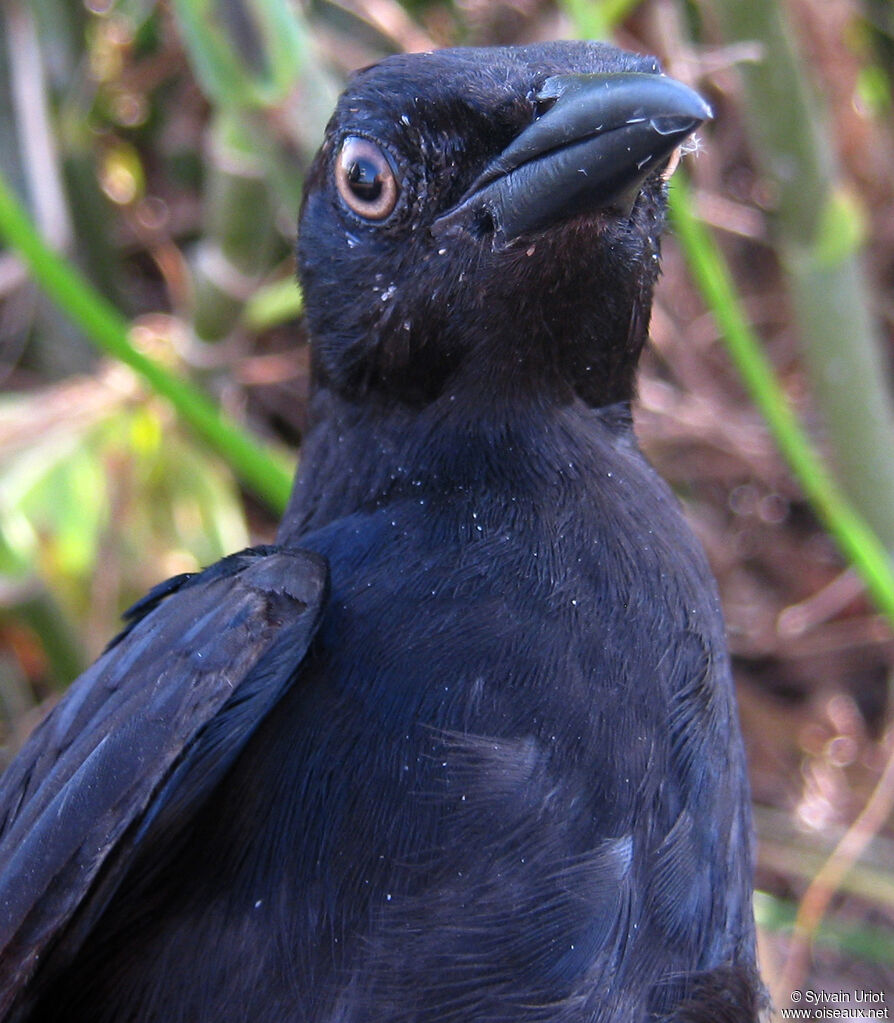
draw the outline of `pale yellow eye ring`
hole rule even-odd
[[[368,139],[358,136],[347,136],[342,142],[335,166],[336,187],[343,202],[354,213],[368,220],[379,221],[386,219],[396,206],[400,191],[392,164],[383,149]]]

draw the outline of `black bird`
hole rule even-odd
[[[0,1017],[11,1021],[82,1023],[497,1023],[743,1023],[755,1020],[763,998],[754,963],[748,788],[718,598],[702,554],[670,493],[638,451],[629,409],[658,269],[668,158],[710,113],[696,93],[661,74],[656,62],[599,43],[554,43],[521,48],[461,49],[390,58],[357,74],[340,100],[306,184],[298,256],[313,347],[315,391],[301,469],[276,545],[237,553],[202,573],[165,582],[129,612],[127,627],[41,726],[5,776],[0,793]]]

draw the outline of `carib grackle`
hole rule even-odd
[[[597,43],[552,43],[521,48],[461,49],[390,58],[355,75],[340,100],[306,184],[298,247],[316,383],[301,469],[276,545],[245,550],[200,573],[164,582],[129,612],[127,626],[40,727],[2,780],[0,1018],[18,1023],[579,1023],[745,1023],[756,1019],[763,997],[755,969],[747,781],[717,595],[701,552],[670,493],[638,451],[629,410],[658,270],[668,159],[710,113],[694,91],[660,74],[656,62]]]

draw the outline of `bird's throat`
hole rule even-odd
[[[313,423],[305,438],[299,472],[277,538],[278,543],[299,545],[302,536],[348,517],[378,511],[406,501],[427,505],[433,515],[444,504],[472,501],[485,493],[513,506],[514,514],[537,515],[553,484],[567,484],[570,466],[579,479],[605,472],[605,452],[617,446],[627,448],[634,443],[629,402],[593,409],[576,397],[566,403],[537,401],[470,403],[469,394],[448,392],[423,410],[394,405],[375,409],[320,388],[312,402]]]

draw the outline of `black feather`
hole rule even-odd
[[[0,785],[0,972],[5,1019],[35,1023],[471,1023],[754,1023],[764,998],[755,966],[748,789],[718,598],[704,559],[672,496],[639,452],[630,417],[635,369],[646,336],[666,201],[661,162],[708,110],[688,88],[659,79],[657,63],[596,43],[555,43],[516,49],[458,50],[394,57],[356,74],[339,103],[306,184],[298,257],[313,348],[315,394],[302,465],[276,546],[240,553],[201,574],[164,582],[131,610],[125,629],[37,732]]]

